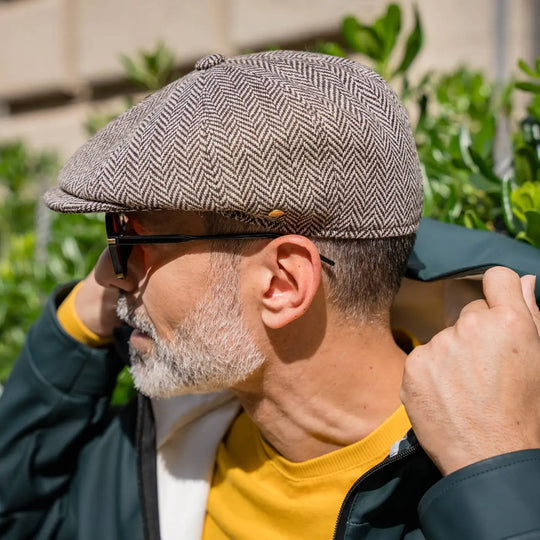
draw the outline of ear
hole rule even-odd
[[[319,253],[315,245],[305,237],[297,235],[287,235],[278,238],[267,244],[261,253],[264,270],[263,290],[261,290],[261,318],[266,327],[273,329],[281,328],[302,316],[309,309],[321,283],[321,261]]]

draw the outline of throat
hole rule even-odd
[[[267,368],[263,374],[259,392],[236,390],[237,395],[247,413],[258,427],[264,439],[281,455],[291,461],[298,462],[315,458],[365,439],[387,420],[402,405],[399,397],[405,354],[396,347],[383,360],[371,359],[336,358],[319,363],[315,358],[283,366],[278,369]]]

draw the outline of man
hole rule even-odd
[[[195,71],[143,101],[90,140],[62,170],[59,187],[46,194],[49,207],[64,212],[106,211],[108,246],[91,274],[71,291],[61,288],[30,335],[1,402],[3,471],[0,495],[0,530],[6,538],[142,538],[165,538],[492,538],[539,534],[540,427],[540,318],[534,296],[534,279],[503,268],[489,269],[484,278],[485,297],[467,305],[456,323],[407,356],[395,343],[388,317],[420,222],[422,182],[414,142],[405,112],[386,83],[370,70],[350,61],[316,54],[278,51],[227,59],[215,54],[198,61]],[[121,319],[134,329],[129,338],[131,372],[143,398],[134,403],[114,415],[106,406],[127,337],[121,330],[114,346],[108,343]]]

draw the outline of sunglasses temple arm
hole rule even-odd
[[[330,266],[335,266],[335,262],[332,260],[328,258],[321,254],[319,254],[321,260]]]

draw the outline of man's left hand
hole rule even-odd
[[[455,325],[440,332],[428,344],[416,348],[407,358],[401,392],[401,397],[420,443],[444,476],[473,463],[500,454],[526,449],[540,448],[540,313],[534,297],[535,278],[531,275],[521,278],[509,269],[498,267],[487,270],[483,282],[485,299],[472,302],[463,309]]]

